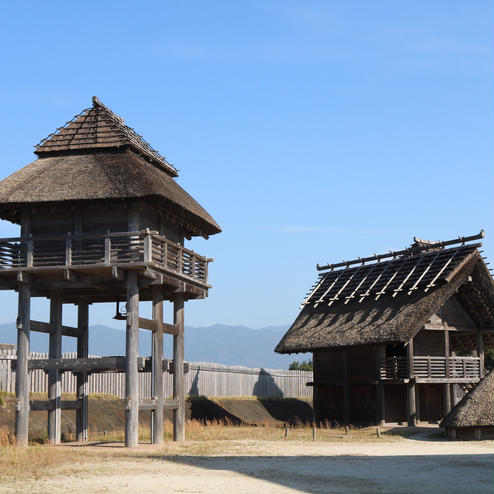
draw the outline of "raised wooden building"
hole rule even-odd
[[[483,237],[483,232],[476,236],[443,242],[429,242],[416,239],[412,247],[400,251],[319,267],[322,272],[303,303],[303,309],[276,348],[279,353],[313,352],[314,372],[314,407],[317,420],[345,423],[365,423],[406,422],[413,426],[418,420],[438,421],[448,413],[452,405],[452,384],[458,384],[466,390],[481,379],[484,373],[484,348],[494,348],[494,282],[478,250],[480,244],[471,242]]]
[[[18,340],[16,370],[16,434],[19,445],[27,445],[29,409],[48,410],[49,440],[54,443],[60,442],[60,409],[77,409],[77,439],[87,440],[87,372],[118,371],[126,373],[126,446],[137,446],[139,409],[152,410],[152,442],[161,442],[163,438],[163,407],[174,408],[174,438],[179,440],[184,438],[184,398],[183,375],[184,341],[184,302],[190,299],[201,299],[208,295],[208,259],[184,247],[184,240],[196,236],[208,237],[221,231],[216,222],[195,200],[176,183],[177,170],[97,98],[93,98],[93,105],[35,146],[38,159],[0,182],[0,218],[20,225],[20,238],[0,238],[0,289],[19,291]],[[88,305],[99,302],[126,302],[126,314],[117,311],[117,318],[126,319],[126,357],[88,358]],[[173,334],[174,378],[173,400],[165,400],[162,379],[163,333]],[[49,399],[45,402],[29,402],[29,371],[38,367],[49,373]],[[49,360],[29,360],[30,330],[49,333]],[[60,373],[65,371],[78,372],[78,395],[75,401],[61,401]],[[30,297],[47,297],[50,301],[50,320],[46,322],[32,321],[30,314]],[[138,371],[152,370],[153,400],[139,400]],[[153,331],[151,358],[138,358],[138,328]],[[61,359],[62,336],[77,337],[78,359]],[[67,327],[62,320],[62,303],[78,305],[78,327]],[[163,299],[174,303],[174,324],[163,323]],[[139,301],[153,301],[153,319],[139,318]]]

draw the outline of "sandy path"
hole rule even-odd
[[[189,443],[184,446],[168,447],[164,456],[163,450],[144,447],[135,451],[133,457],[113,453],[108,459],[75,466],[73,470],[39,480],[1,486],[5,494],[25,492],[44,494],[107,493],[232,493],[236,494],[253,493],[265,494],[294,493],[436,494],[447,493],[487,494],[492,492],[494,484],[493,465],[493,442],[453,442],[404,440],[397,442],[288,442],[233,441],[217,442],[214,455],[200,456],[184,454],[200,443]]]

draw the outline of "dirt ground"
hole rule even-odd
[[[449,493],[487,494],[492,492],[494,484],[493,455],[494,441],[467,442],[438,440],[419,435],[412,438],[401,438],[387,442],[371,441],[280,441],[239,440],[235,441],[188,441],[182,444],[168,443],[161,447],[143,445],[133,450],[126,450],[120,444],[66,445],[58,447],[42,447],[62,449],[69,455],[77,455],[77,461],[52,469],[48,475],[26,479],[3,480],[0,490],[3,494],[23,493],[43,494],[102,493],[232,493],[236,494],[251,493],[273,494],[284,493],[434,494]]]

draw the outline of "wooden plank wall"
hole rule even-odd
[[[220,364],[203,362],[188,363],[189,370],[185,375],[185,389],[187,395],[215,397],[237,396],[242,397],[250,396],[271,397],[297,397],[312,398],[312,387],[307,387],[306,383],[313,380],[313,372],[251,368],[240,366],[228,366]],[[97,373],[89,375],[89,394],[97,393],[114,395],[120,398],[125,398],[125,375],[121,373]],[[16,358],[15,350],[0,351],[0,391],[15,392],[15,371],[11,371],[11,360]],[[31,383],[30,392],[41,393],[47,393],[48,389],[47,375],[41,369],[30,372]],[[139,373],[139,396],[143,399],[151,398],[151,384],[150,373]],[[76,393],[76,376],[69,372],[64,372],[62,376],[62,393]],[[172,374],[164,371],[164,392],[166,399],[172,395]],[[31,353],[31,358],[49,358],[47,353]],[[77,358],[76,353],[64,353],[63,358]]]

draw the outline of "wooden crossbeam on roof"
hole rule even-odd
[[[346,270],[348,268],[344,268],[346,269],[340,271],[338,275],[328,288],[326,290],[319,298],[315,303],[314,306],[317,307],[317,305],[323,301],[325,296],[326,296],[335,285],[338,280]]]
[[[483,236],[483,231],[477,235],[469,237],[461,237],[457,240],[429,243],[424,248],[422,240],[420,245],[400,251],[391,252],[385,255],[375,255],[369,258],[360,258],[354,261],[345,261],[341,263],[330,265],[330,269],[321,275],[308,294],[301,306],[312,305],[316,307],[325,301],[329,306],[334,303],[342,301],[346,304],[352,299],[356,299],[361,304],[366,297],[372,296],[376,301],[383,295],[391,295],[395,297],[400,293],[404,292],[409,295],[419,289],[427,289],[445,281],[459,264],[475,251],[481,244],[475,243],[466,244],[465,242]],[[449,248],[443,247],[449,245],[454,246]],[[337,269],[338,264],[341,269]]]
[[[329,299],[328,307],[329,306],[331,306],[333,302],[339,299],[339,296],[351,281],[358,273],[362,268],[365,265],[363,264],[355,270],[354,271],[348,278],[346,281],[334,296]]]
[[[390,251],[389,253],[381,254],[375,254],[372,256],[364,258],[359,258],[349,261],[343,261],[338,263],[323,265],[317,264],[317,271],[323,271],[329,269],[335,269],[341,267],[348,267],[353,264],[368,263],[368,262],[377,261],[394,257],[409,255],[413,255],[414,251],[413,246],[411,248],[407,248],[399,251]],[[471,236],[465,237],[460,236],[456,239],[446,241],[428,242],[414,237],[414,242],[421,245],[420,250],[431,251],[429,250],[434,250],[457,244],[465,244],[468,242],[484,238],[485,233],[483,229],[482,229],[479,234]]]
[[[446,269],[456,256],[460,249],[458,249],[460,248],[456,249],[452,256],[448,259],[441,269],[435,276],[432,280],[426,287],[424,291],[426,292],[432,287],[433,287],[435,282],[439,277]],[[412,287],[412,289],[410,290],[412,290],[416,287]]]

